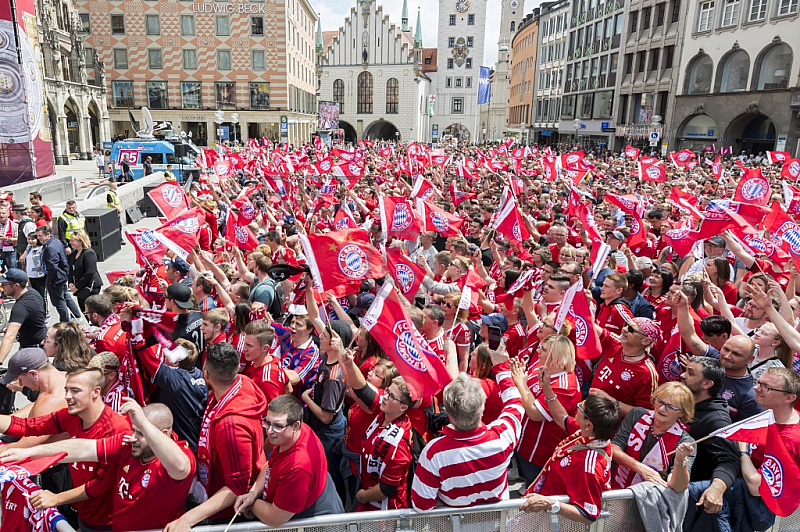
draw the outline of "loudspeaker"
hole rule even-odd
[[[120,233],[120,220],[118,211],[115,209],[98,209],[83,212],[85,219],[85,225],[86,231],[90,239],[100,239],[112,233]]]
[[[119,231],[114,232],[106,235],[100,239],[90,238],[92,247],[95,251],[98,257],[98,261],[105,261],[121,249],[121,236]]]
[[[149,187],[143,187],[143,192],[144,194],[143,199],[138,202],[138,205],[142,215],[145,217],[158,217],[162,215],[147,193],[157,187],[151,186]]]
[[[182,157],[186,157],[188,154],[188,146],[184,144],[175,144],[174,146],[173,144],[175,151],[174,156],[177,158]]]
[[[139,222],[144,216],[142,213],[138,204],[134,205],[134,206],[127,209],[126,210],[127,223],[132,224]]]

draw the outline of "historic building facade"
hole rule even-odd
[[[529,127],[532,121],[533,98],[535,91],[535,83],[539,30],[537,15],[540,8],[535,8],[533,12],[520,21],[511,43],[510,78],[507,97],[506,132],[524,141],[530,140]]]
[[[68,165],[71,159],[91,159],[94,149],[98,148],[111,137],[105,87],[105,65],[92,47],[85,45],[87,18],[78,14],[70,0],[37,0],[37,22],[44,74],[44,84],[48,118],[55,164]]]
[[[435,54],[429,49],[423,51],[420,15],[413,36],[409,25],[408,6],[404,1],[401,26],[396,27],[375,0],[359,1],[338,31],[322,32],[317,44],[317,69],[319,76],[319,96],[321,101],[339,102],[339,128],[344,130],[345,140],[374,139],[429,141],[430,137],[427,99],[433,82],[427,73],[435,72]]]
[[[800,87],[798,83],[800,64],[793,56],[800,51],[800,39],[798,32],[798,4],[796,0],[728,0],[722,2],[692,0],[688,6],[683,42],[678,71],[674,113],[669,127],[670,150],[686,148],[699,149],[711,144],[725,147],[732,146],[735,154],[740,152],[755,153],[773,150],[800,153]]]
[[[560,119],[562,98],[564,91],[564,76],[566,64],[570,7],[569,0],[542,3],[538,11],[534,13],[532,23],[537,25],[539,30],[538,52],[535,61],[535,94],[531,108],[530,135],[534,137],[537,143],[546,144],[555,144],[565,132],[569,136],[572,123],[562,124]]]
[[[105,83],[112,135],[134,136],[128,111],[145,106],[149,108],[155,122],[171,122],[175,131],[190,134],[196,144],[209,145],[223,138],[242,142],[251,137],[268,137],[274,140],[286,139],[294,143],[308,142],[316,128],[315,59],[314,41],[317,17],[307,0],[142,0],[112,1],[78,0],[75,7],[85,23],[87,35],[84,46],[95,51],[105,68]],[[222,122],[216,122],[216,111],[223,111]]]

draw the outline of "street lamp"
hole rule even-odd
[[[577,118],[573,120],[574,129],[575,129],[574,143],[577,147],[578,143],[578,130],[581,129],[582,123],[581,118]]]

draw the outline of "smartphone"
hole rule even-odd
[[[502,332],[498,327],[488,326],[488,345],[489,349],[494,351],[499,347],[502,340]]]

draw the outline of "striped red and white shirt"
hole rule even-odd
[[[520,435],[524,411],[519,393],[513,383],[507,363],[494,367],[504,404],[503,411],[496,421],[487,426],[483,424],[471,431],[458,431],[450,424],[442,430],[444,436],[431,441],[423,450],[416,468],[411,497],[413,507],[419,511],[429,510],[439,503],[451,507],[467,507],[509,499],[507,469]]]

